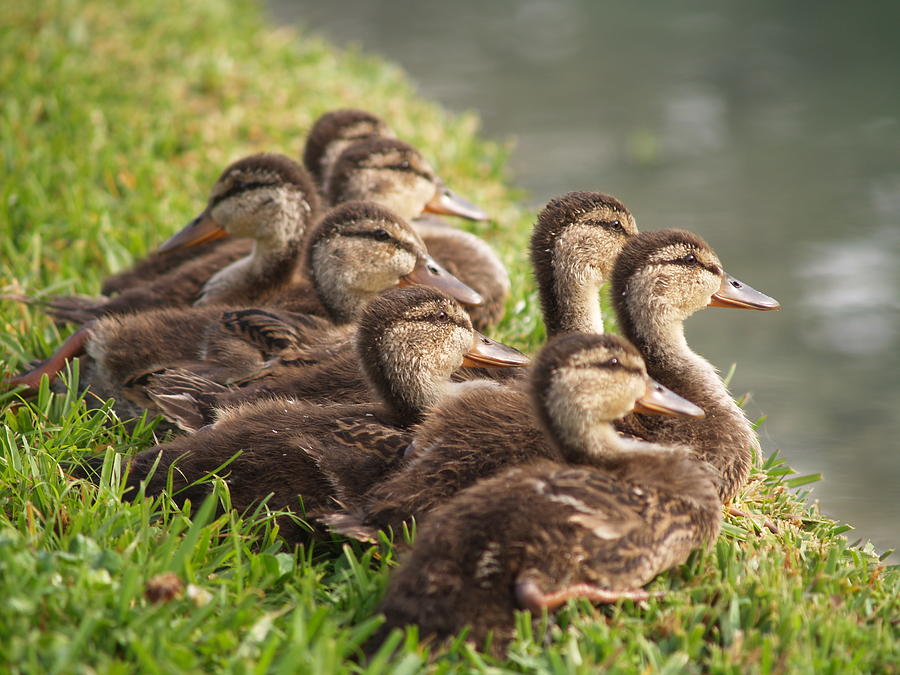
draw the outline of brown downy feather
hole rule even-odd
[[[132,286],[112,298],[89,300],[85,298],[57,298],[48,303],[48,311],[58,320],[82,323],[98,317],[139,312],[154,308],[185,306],[196,304],[238,304],[265,300],[267,295],[276,293],[293,281],[299,261],[300,248],[307,223],[318,209],[318,196],[311,178],[300,165],[281,155],[261,154],[244,158],[230,165],[217,181],[204,214],[209,218],[226,218],[222,225],[227,232],[235,222],[235,237],[254,237],[255,245],[243,239],[232,240],[215,247],[206,255],[190,256],[180,265],[159,276],[154,277],[149,284]]]
[[[350,502],[395,467],[411,437],[408,430],[443,394],[450,372],[460,365],[474,338],[469,319],[456,303],[433,289],[414,287],[387,292],[369,303],[360,321],[358,331],[359,356],[369,380],[385,404],[316,406],[305,402],[282,399],[252,402],[221,411],[215,423],[193,434],[139,453],[133,462],[127,485],[135,489],[146,479],[148,495],[163,491],[171,467],[177,499],[199,499],[210,489],[208,484],[190,487],[194,482],[213,471],[235,455],[241,453],[222,474],[227,476],[232,502],[240,510],[251,507],[272,492],[268,507],[299,512],[301,498],[306,512],[331,511],[338,500]],[[295,541],[305,533],[288,518],[282,520],[286,538]],[[146,475],[159,457],[159,469],[151,478]]]
[[[351,144],[342,152],[331,169],[325,192],[330,203],[335,204],[350,199],[365,199],[382,204],[413,223],[434,258],[462,281],[477,291],[484,299],[484,304],[468,309],[476,329],[483,330],[497,322],[503,313],[505,300],[509,293],[510,283],[505,267],[491,247],[485,242],[472,234],[449,227],[442,221],[430,216],[418,221],[430,203],[446,190],[434,170],[414,147],[395,139],[375,138]]]
[[[724,272],[716,255],[702,239],[690,233],[676,230],[663,230],[634,236],[625,247],[616,264],[612,281],[612,297],[622,332],[642,351],[650,376],[702,408],[706,414],[705,419],[666,418],[636,414],[630,415],[618,425],[625,432],[652,442],[687,444],[701,457],[719,470],[721,478],[718,488],[722,501],[728,501],[748,478],[753,452],[759,448],[756,435],[743,412],[735,403],[713,366],[689,348],[684,337],[683,321],[694,312],[707,306],[713,293],[719,290]]]
[[[319,117],[308,133],[302,156],[304,165],[320,187],[326,184],[327,174],[336,159],[346,147],[356,141],[377,137],[392,138],[394,135],[384,120],[371,113],[356,109],[338,109],[326,113]]]
[[[437,508],[419,528],[416,541],[394,574],[381,608],[387,619],[372,647],[393,628],[416,623],[422,636],[444,640],[469,627],[469,639],[481,646],[490,632],[498,652],[514,636],[514,610],[530,609],[537,619],[545,597],[555,593],[611,601],[617,597],[641,597],[638,589],[659,573],[682,562],[693,549],[714,540],[720,526],[721,510],[715,488],[716,472],[686,449],[623,441],[615,436],[608,422],[635,404],[634,384],[643,390],[645,374],[636,351],[614,336],[573,335],[552,341],[537,358],[534,368],[533,394],[543,429],[565,461],[540,460],[504,470],[471,486]],[[593,404],[581,377],[594,377],[591,391],[606,392]],[[571,441],[573,422],[584,427],[581,441]],[[579,357],[590,352],[603,352],[601,359]],[[608,356],[616,355],[620,362],[612,366]],[[543,606],[553,609],[562,599]],[[594,435],[603,426],[605,434]]]
[[[191,260],[199,260],[215,253],[222,258],[215,265],[216,270],[248,254],[252,251],[252,241],[246,239],[236,240],[229,237],[206,242],[187,248],[170,251],[153,251],[127,269],[107,277],[101,284],[101,295],[112,296],[123,292],[133,287],[149,284]],[[225,255],[217,252],[223,245],[232,250]],[[96,298],[91,299],[96,302]]]

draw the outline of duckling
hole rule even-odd
[[[611,422],[630,411],[647,391],[656,395],[650,404],[663,414],[696,414],[695,406],[650,382],[638,351],[618,336],[571,334],[550,341],[537,357],[532,369],[531,392],[536,415],[558,458],[513,467],[473,485],[439,507],[418,530],[416,540],[393,575],[380,608],[387,620],[373,644],[396,628],[417,623],[421,636],[445,641],[469,626],[469,640],[480,646],[492,632],[494,649],[503,648],[515,633],[514,610],[527,610],[538,618],[543,609],[553,610],[576,596],[608,604],[622,599],[641,600],[650,596],[640,588],[660,573],[684,561],[691,550],[714,541],[721,524],[721,508],[714,484],[716,472],[687,449],[625,439],[617,434]]]
[[[189,431],[210,422],[217,407],[283,395],[320,402],[364,402],[372,399],[350,340],[354,330],[351,324],[367,301],[388,288],[418,283],[442,290],[458,300],[471,304],[481,300],[477,294],[444,270],[428,255],[420,238],[407,223],[384,208],[370,202],[348,202],[332,210],[312,232],[307,249],[307,263],[315,293],[324,308],[320,312],[311,304],[285,300],[279,303],[293,312],[252,308],[227,311],[215,329],[208,331],[204,363],[184,364],[177,368],[153,375],[146,392],[164,414],[181,428]],[[333,323],[305,315],[296,315],[297,311],[324,313]],[[132,350],[122,355],[124,362],[133,365]],[[224,388],[217,383],[241,385],[239,389]],[[128,345],[134,340],[117,340]]]
[[[260,300],[280,290],[293,280],[303,237],[319,208],[318,196],[310,177],[300,165],[285,156],[273,154],[257,154],[238,160],[226,168],[214,186],[206,210],[160,247],[160,252],[177,251],[231,234],[236,237],[252,239],[249,252],[236,260],[234,247],[201,256],[195,257],[148,284],[133,287],[107,299],[59,298],[49,304],[49,312],[59,320],[82,323],[101,316],[130,313],[158,307],[196,305],[218,303],[237,304]]]
[[[324,184],[324,171],[330,166],[345,147],[354,141],[377,136],[393,138],[393,134],[384,121],[372,114],[358,110],[347,109],[332,111],[321,116],[310,130],[303,154],[303,162],[308,172],[320,186]],[[173,270],[188,261],[208,254],[218,249],[217,256],[222,259],[222,266],[247,255],[252,249],[252,240],[231,237],[216,239],[175,250],[163,249],[151,253],[128,269],[109,276],[101,284],[101,295],[110,296],[122,292],[129,288],[145,284]]]
[[[324,187],[328,180],[328,175],[338,156],[353,142],[376,137],[391,138],[395,136],[385,121],[371,113],[356,109],[337,109],[324,114],[317,119],[308,133],[302,156],[304,166],[320,186]]]
[[[262,301],[286,288],[294,280],[303,236],[318,207],[318,198],[309,176],[300,165],[281,155],[259,154],[239,160],[228,167],[216,183],[204,212],[165,243],[160,250],[173,250],[222,237],[227,233],[252,237],[254,241],[250,254],[223,266],[219,250],[192,260],[147,285],[135,287],[109,299],[62,298],[50,303],[50,312],[59,318],[86,323],[103,316],[123,315],[162,307],[193,306],[197,307],[214,304],[241,304],[256,300]],[[23,385],[36,390],[42,374],[55,375],[69,359],[82,354],[92,331],[85,326],[70,336],[47,361],[25,374],[5,381],[7,385]]]
[[[403,521],[415,515],[420,521],[427,513],[461,489],[512,464],[548,457],[558,460],[533,416],[528,391],[512,383],[503,389],[475,387],[447,401],[419,427],[408,464],[375,488],[363,508],[336,518],[332,523],[339,532],[368,539],[379,529],[399,527]],[[629,237],[638,232],[631,212],[612,196],[594,192],[572,192],[551,200],[539,214],[531,239],[531,256],[548,334],[554,336],[572,332],[603,333],[598,291],[612,270],[613,260]]]
[[[628,240],[615,264],[612,277],[612,298],[622,332],[642,353],[650,375],[664,385],[700,406],[707,415],[702,421],[682,419],[664,421],[639,415],[630,416],[621,426],[622,430],[649,441],[686,444],[721,473],[717,489],[723,502],[728,502],[747,479],[753,452],[759,451],[758,439],[742,410],[735,403],[712,365],[689,348],[684,335],[683,322],[696,311],[710,305],[761,310],[778,310],[780,303],[725,274],[717,255],[700,237],[685,231],[662,230],[636,235]]]
[[[333,204],[349,199],[367,199],[383,204],[409,220],[417,218],[425,212],[454,215],[473,220],[487,220],[486,214],[445,187],[432,168],[415,148],[396,139],[375,138],[353,143],[343,151],[332,168],[325,189],[327,200]],[[470,233],[430,222],[413,221],[431,254],[454,275],[477,291],[485,299],[484,304],[469,311],[475,326],[482,330],[494,324],[501,317],[510,286],[507,272],[499,257],[487,243]]]
[[[103,399],[117,398],[117,409],[123,417],[147,409],[155,412],[154,399],[144,391],[150,375],[171,364],[189,365],[208,377],[225,382],[245,377],[261,369],[278,344],[267,345],[237,337],[234,333],[249,330],[254,316],[274,317],[291,322],[292,351],[299,351],[302,343],[335,351],[342,342],[347,352],[352,329],[344,327],[361,312],[366,302],[380,292],[398,285],[417,283],[435,286],[468,301],[478,300],[476,294],[446,273],[429,257],[420,238],[407,223],[383,207],[371,203],[349,202],[330,211],[312,230],[306,253],[310,282],[290,287],[290,293],[274,297],[272,312],[264,308],[242,308],[225,313],[223,323],[223,306],[164,309],[124,316],[105,317],[85,327],[85,349],[93,365],[83,382],[89,384],[92,392]],[[294,313],[298,310],[325,316],[321,318]],[[284,336],[268,336],[271,344]],[[279,307],[295,310],[285,313]]]
[[[541,303],[542,315],[548,338],[572,332],[603,334],[604,328],[598,294],[601,287],[611,273],[614,262],[626,241],[638,231],[633,215],[619,200],[602,192],[569,192],[549,201],[538,217],[530,242],[530,256]]]
[[[332,509],[334,498],[347,498],[364,489],[392,466],[409,442],[409,427],[422,419],[425,412],[456,386],[447,381],[451,372],[465,363],[499,366],[522,364],[524,357],[520,352],[491,341],[486,342],[472,328],[470,319],[455,301],[433,288],[415,286],[392,290],[372,300],[362,313],[357,330],[358,359],[382,404],[318,406],[295,400],[282,399],[249,403],[224,411],[215,424],[193,434],[139,453],[132,461],[127,485],[135,489],[146,480],[146,494],[157,494],[165,489],[169,473],[178,499],[201,499],[210,489],[209,483],[194,483],[240,453],[225,469],[233,506],[241,512],[269,495],[268,507],[299,512],[300,499],[307,512]],[[305,535],[303,529],[287,519],[282,520],[284,536],[293,541]],[[342,477],[340,495],[336,492],[322,466]],[[149,475],[158,458],[159,467]]]

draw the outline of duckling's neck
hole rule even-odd
[[[384,291],[359,288],[363,284],[353,282],[355,276],[352,269],[348,270],[342,252],[336,252],[332,249],[319,247],[314,252],[310,262],[309,276],[319,300],[331,319],[336,324],[346,324],[356,319],[361,313],[365,305]]]
[[[320,288],[317,284],[316,288],[321,301],[333,322],[337,324],[346,324],[354,320],[361,312],[368,302],[377,297],[378,293],[355,290],[341,293]]]
[[[602,275],[597,270],[588,270],[560,259],[566,254],[558,250],[552,274],[538,276],[542,310],[548,338],[569,333],[580,333],[599,334],[604,332],[599,296],[599,290],[603,283]]]
[[[758,440],[743,412],[736,404],[713,366],[702,357],[691,350],[686,341],[682,319],[660,320],[661,312],[655,315],[656,320],[641,321],[638,317],[654,315],[651,309],[635,300],[629,303],[630,316],[621,321],[623,332],[642,353],[650,376],[703,409],[705,413],[704,419],[643,417],[649,429],[659,431],[661,437],[669,438],[692,448],[701,458],[714,466],[721,474],[718,490],[723,501],[730,499],[745,481],[748,475],[753,452],[759,449]]]
[[[201,296],[195,304],[199,306],[217,303],[226,303],[264,299],[274,292],[280,290],[294,279],[299,263],[301,243],[304,228],[291,221],[284,215],[285,222],[274,223],[265,237],[257,238],[249,255],[230,264],[211,277],[204,286]]]
[[[405,353],[382,353],[377,363],[364,364],[369,376],[370,384],[387,407],[394,415],[396,423],[402,426],[409,426],[420,422],[426,413],[441,401],[450,389],[449,373],[440,372],[429,357],[419,357]]]
[[[567,420],[564,424],[551,424],[551,434],[567,461],[577,464],[596,464],[603,465],[620,457],[627,449],[622,443],[622,438],[609,422],[597,422],[589,423],[585,416],[572,409],[572,415],[580,419]]]

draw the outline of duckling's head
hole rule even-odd
[[[612,298],[623,329],[627,335],[634,335],[637,325],[658,328],[680,322],[698,310],[708,306],[725,306],[750,309],[771,310],[781,307],[777,301],[727,275],[714,251],[698,236],[686,231],[670,229],[636,235],[627,242],[615,264],[612,281]]]
[[[393,138],[394,134],[385,121],[371,113],[356,109],[338,109],[323,114],[313,125],[308,135],[303,153],[303,163],[307,170],[320,185],[324,185],[327,172],[344,149],[355,141],[378,137]]]
[[[405,219],[412,220],[426,211],[459,216],[475,220],[485,219],[486,215],[481,210],[457,196],[445,187],[430,165],[414,147],[395,139],[375,138],[354,143],[341,153],[331,170],[325,189],[327,199],[332,204],[350,200],[365,200],[374,201],[389,208]]]
[[[540,213],[532,235],[530,247],[531,258],[549,335],[578,330],[600,332],[603,326],[588,326],[585,317],[574,316],[588,311],[587,305],[597,306],[596,291],[612,271],[613,262],[628,238],[637,233],[634,217],[622,203],[613,197],[597,192],[571,192],[552,199]],[[586,307],[575,306],[575,301],[581,301]],[[585,291],[590,297],[579,298]]]
[[[359,321],[356,340],[360,361],[370,382],[401,418],[411,423],[417,420],[424,411],[438,402],[446,389],[450,375],[461,366],[517,366],[527,364],[527,358],[516,350],[493,341],[474,330],[467,314],[458,303],[438,290],[421,285],[387,291],[370,302],[363,311]]]
[[[206,209],[195,219],[162,246],[160,250],[172,250],[218,238],[227,234],[237,237],[245,237],[276,245],[288,242],[298,243],[319,206],[318,194],[308,173],[297,163],[284,155],[263,153],[242,158],[226,168],[214,185]]]
[[[318,294],[336,321],[345,322],[356,317],[366,303],[379,293],[394,287],[415,284],[422,284],[439,288],[466,304],[480,304],[481,296],[454,277],[429,256],[421,238],[407,222],[386,208],[372,202],[351,201],[338,206],[327,213],[310,234],[307,250],[307,267]]]
[[[571,334],[552,339],[536,357],[532,372],[532,398],[540,421],[560,447],[575,454],[586,452],[599,453],[608,447],[602,439],[615,431],[608,424],[634,410],[673,415],[703,416],[703,411],[649,378],[641,353],[627,340],[613,334]]]

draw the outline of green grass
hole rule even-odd
[[[0,293],[97,292],[100,278],[152,248],[202,208],[208,187],[227,161],[253,151],[278,150],[297,156],[310,121],[329,108],[350,105],[369,108],[390,120],[400,136],[422,148],[451,186],[495,215],[495,222],[474,228],[497,244],[511,270],[515,292],[497,336],[530,350],[543,338],[523,249],[535,214],[524,211],[504,179],[506,147],[479,139],[474,115],[453,116],[418,98],[397,67],[351,52],[337,51],[313,36],[269,29],[252,3],[120,0],[1,2],[0,84],[0,257]],[[107,409],[87,410],[78,396],[44,392],[24,407],[7,395],[0,402],[0,664],[18,672],[343,672],[363,669],[352,659],[377,623],[375,609],[396,556],[389,542],[369,548],[336,540],[293,551],[281,544],[273,516],[262,506],[254,514],[215,516],[215,501],[180,508],[166,498],[120,502],[123,457],[156,441],[151,419],[127,426]],[[897,672],[900,577],[866,546],[850,546],[844,537],[847,528],[820,515],[794,491],[806,482],[773,457],[760,467],[739,499],[739,506],[778,522],[780,535],[732,518],[712,550],[696,552],[685,565],[655,580],[650,588],[671,591],[664,599],[598,609],[574,602],[536,630],[520,616],[521,638],[501,662],[473,650],[461,640],[436,658],[420,647],[414,633],[395,637],[396,655],[381,654],[369,663],[368,672],[597,672],[599,664],[612,672]],[[65,337],[35,308],[4,300],[0,305],[0,354],[10,371],[47,354]],[[68,477],[68,466],[104,452],[104,475],[99,488]],[[181,588],[157,602],[151,596],[163,573],[174,573]],[[227,487],[219,483],[214,498],[228,504]]]

